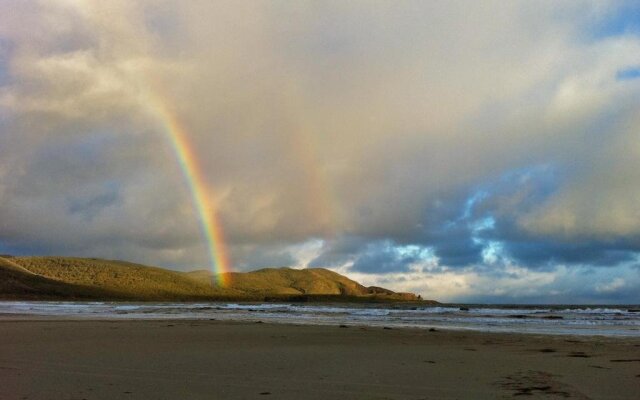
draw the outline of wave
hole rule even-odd
[[[621,307],[581,307],[577,308],[541,307],[489,307],[475,306],[467,308],[450,306],[424,307],[325,305],[304,305],[284,303],[262,303],[248,304],[226,303],[120,303],[98,302],[50,302],[6,301],[0,303],[0,315],[58,316],[73,318],[124,319],[212,319],[249,321],[266,320],[277,323],[317,324],[324,325],[338,324],[376,326],[478,330],[485,331],[525,333],[624,336],[640,337],[640,313]]]

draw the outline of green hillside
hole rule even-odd
[[[299,270],[287,268],[267,268],[248,273],[229,273],[228,278],[232,287],[250,293],[277,295],[300,295],[307,294],[330,295],[352,295],[356,296],[368,294],[365,287],[334,272],[324,269],[311,269]],[[211,274],[206,279],[211,280]],[[203,281],[202,275],[199,280]]]
[[[117,294],[107,290],[103,290],[97,287],[89,286],[76,285],[47,278],[43,276],[37,275],[25,269],[11,260],[0,257],[0,298],[7,299],[41,299],[45,300],[50,299],[83,299],[106,298],[118,298]]]
[[[213,275],[207,271],[180,272],[121,261],[63,257],[14,257],[2,256],[0,260],[0,298],[9,299],[84,299],[157,301],[236,300],[300,300],[411,301],[420,300],[415,295],[406,293],[395,293],[389,290],[374,287],[368,288],[337,273],[322,268],[297,270],[288,268],[269,268],[247,273],[230,273],[228,277],[229,285],[223,288],[217,286]]]
[[[258,296],[316,296],[320,295],[339,296],[392,298],[396,299],[417,300],[416,296],[408,293],[398,293],[385,289],[374,287],[369,288],[335,272],[321,268],[302,269],[280,268],[267,268],[247,273],[229,273],[228,277],[232,288]],[[209,282],[213,277],[208,271],[196,271],[189,274],[195,279],[201,282]]]

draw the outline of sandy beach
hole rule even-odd
[[[609,339],[562,336],[543,336],[328,326],[306,326],[208,321],[76,321],[18,319],[0,320],[0,399],[243,399],[258,398],[295,399],[479,399],[510,398],[523,395],[529,398],[636,399],[640,389],[640,339]]]

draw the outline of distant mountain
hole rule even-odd
[[[330,270],[319,268],[298,270],[287,268],[268,268],[246,273],[229,273],[226,280],[231,283],[223,288],[214,284],[216,277],[208,271],[181,272],[120,261],[80,258],[58,257],[21,257],[1,256],[0,261],[0,299],[71,299],[153,301],[201,301],[205,300],[302,301],[423,301],[420,297],[410,293],[398,293],[380,287],[366,287]]]

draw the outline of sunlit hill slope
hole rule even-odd
[[[398,293],[382,288],[364,286],[337,273],[321,268],[298,270],[286,268],[270,268],[244,273],[230,273],[228,277],[229,285],[223,288],[217,286],[213,275],[207,271],[181,272],[126,262],[109,260],[61,257],[21,257],[1,256],[0,261],[0,299],[75,299],[139,301],[199,301],[203,300],[308,301],[421,301],[420,297],[410,293]]]

